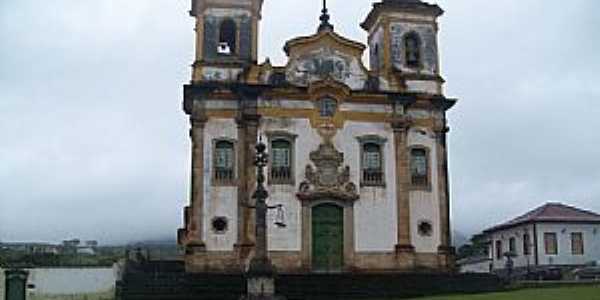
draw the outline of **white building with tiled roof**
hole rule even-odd
[[[590,262],[600,260],[600,215],[595,213],[558,203],[548,203],[508,222],[495,226],[484,231],[489,239],[493,270],[505,269],[507,260],[505,253],[511,253],[515,268],[563,267],[583,265]]]

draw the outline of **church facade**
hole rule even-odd
[[[325,7],[316,34],[289,40],[283,48],[289,58],[284,66],[273,65],[268,61],[258,63],[258,34],[263,0],[192,0],[191,16],[196,20],[196,54],[191,82],[184,87],[184,109],[190,120],[192,170],[190,204],[185,210],[184,228],[178,231],[178,242],[186,249],[185,262],[187,272],[239,273],[246,269],[254,250],[255,224],[252,194],[256,185],[255,146],[260,139],[266,144],[270,159],[266,169],[269,204],[275,208],[268,215],[268,250],[274,265],[282,273],[339,272],[401,272],[418,270],[449,271],[454,263],[450,238],[449,197],[446,136],[448,131],[446,113],[457,101],[443,96],[443,80],[440,75],[437,19],[444,13],[439,7],[416,0],[385,0],[375,4],[361,26],[368,32],[368,46],[345,38],[335,31]],[[363,64],[365,50],[369,55],[370,66]]]

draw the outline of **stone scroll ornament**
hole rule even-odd
[[[333,144],[332,139],[335,134],[335,129],[330,126],[324,126],[318,130],[324,141],[319,145],[318,149],[310,153],[310,159],[314,165],[308,164],[305,169],[305,180],[300,184],[297,196],[301,201],[308,201],[328,199],[347,201],[353,201],[358,200],[359,196],[357,191],[357,187],[350,179],[350,167],[346,166],[342,167],[344,160],[344,155],[336,149]]]

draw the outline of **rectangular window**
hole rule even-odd
[[[531,255],[531,242],[530,235],[528,234],[524,234],[523,239],[523,251],[524,255]]]
[[[418,186],[426,186],[429,184],[428,175],[428,163],[427,150],[425,149],[420,148],[416,149],[412,149],[410,153],[411,158],[410,163],[411,181],[413,185]]]
[[[509,239],[509,252],[513,255],[517,255],[516,243],[516,239],[513,237]]]
[[[548,255],[557,255],[558,253],[557,234],[555,233],[544,233],[545,253]]]
[[[383,171],[382,152],[381,145],[373,143],[367,143],[362,146],[362,184],[367,186],[372,185],[382,185],[384,181],[383,175]]]
[[[502,242],[499,240],[497,240],[496,243],[496,259],[498,260],[502,259],[503,255],[502,250]]]
[[[234,180],[235,176],[234,168],[235,162],[235,158],[234,143],[227,141],[216,141],[214,149],[214,171],[213,173],[215,182],[222,183],[230,182]]]
[[[571,242],[572,254],[575,255],[584,255],[584,244],[583,233],[579,232],[575,233],[575,232],[571,234]]]
[[[275,184],[285,184],[293,182],[292,161],[292,147],[293,143],[287,140],[281,139],[277,139],[272,141],[271,146],[271,155],[272,157],[270,175],[270,183]]]

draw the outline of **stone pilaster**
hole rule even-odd
[[[445,119],[437,123],[434,129],[436,136],[437,169],[438,177],[438,185],[437,187],[439,194],[440,226],[440,244],[438,251],[443,259],[442,263],[444,267],[451,268],[451,257],[454,252],[451,243],[450,212],[449,189],[448,163],[447,142],[447,134],[450,130],[446,125]]]
[[[255,211],[247,207],[252,204],[251,195],[255,188],[256,180],[256,170],[253,164],[254,153],[258,134],[258,128],[260,116],[256,115],[241,114],[237,119],[238,129],[238,168],[238,234],[236,246],[240,259],[244,260],[250,256],[250,253],[255,244]]]
[[[409,192],[410,184],[410,178],[408,152],[408,131],[411,121],[405,117],[399,117],[391,123],[394,131],[394,140],[396,171],[396,188],[397,210],[397,242],[396,249],[397,253],[414,253],[414,248],[411,242],[411,228],[410,205],[410,196]]]
[[[192,162],[191,195],[191,212],[189,218],[188,247],[195,251],[205,251],[204,234],[204,130],[206,122],[206,118],[192,116],[190,120],[191,124],[190,136],[192,143]]]

